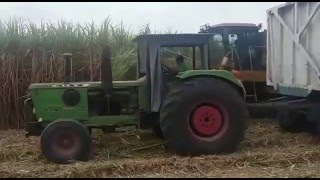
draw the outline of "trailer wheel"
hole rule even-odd
[[[50,161],[57,163],[67,163],[68,161],[75,160],[85,161],[89,160],[91,151],[91,139],[90,134],[87,128],[79,122],[71,120],[56,120],[48,125],[44,130],[41,135],[41,147],[43,155]]]
[[[174,151],[179,154],[184,155],[217,154],[235,152],[244,136],[246,127],[246,121],[249,115],[245,102],[236,88],[221,80],[209,78],[194,78],[184,82],[176,84],[176,86],[172,86],[164,99],[160,114],[160,121],[168,149]]]
[[[302,132],[304,129],[305,124],[308,123],[307,121],[302,118],[306,118],[301,114],[291,110],[291,111],[287,109],[282,109],[277,111],[277,120],[281,129],[288,132],[297,133]]]

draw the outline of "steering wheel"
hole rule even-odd
[[[176,75],[179,73],[173,70],[167,66],[163,64],[161,65],[162,69],[162,72],[165,77],[169,79],[171,79],[171,78],[176,76]]]
[[[170,70],[166,65],[163,64],[161,65],[163,74],[166,74],[164,75],[169,74]]]

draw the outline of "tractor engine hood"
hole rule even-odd
[[[30,85],[29,88],[30,90],[34,89],[49,88],[66,88],[75,87],[79,88],[84,87],[84,88],[91,87],[101,87],[101,82],[75,82],[71,83],[39,83],[35,83]]]
[[[30,91],[32,89],[51,88],[68,88],[72,87],[79,88],[102,88],[102,82],[100,81],[96,81],[98,82],[81,82],[63,83],[35,83],[30,85],[29,87]],[[140,86],[144,84],[146,80],[146,78],[145,76],[138,79],[139,80],[129,81],[112,81],[113,85],[115,88],[120,87],[127,87]]]

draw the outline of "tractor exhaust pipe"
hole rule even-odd
[[[64,53],[63,55],[64,59],[65,69],[65,78],[64,82],[67,83],[72,82],[72,58],[71,60],[72,54],[70,53]]]
[[[104,90],[106,94],[110,94],[112,90],[113,86],[112,81],[112,75],[111,58],[110,50],[109,46],[106,46],[102,48],[101,59],[101,82],[102,87]]]

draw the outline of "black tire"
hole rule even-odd
[[[91,147],[91,139],[90,134],[88,130],[85,126],[78,122],[73,120],[56,120],[48,125],[44,130],[41,135],[41,147],[43,155],[50,161],[57,163],[66,163],[72,160],[88,161],[90,157]],[[61,141],[67,139],[65,138],[70,137],[71,145],[69,144],[70,147],[65,147],[69,145],[61,145]]]
[[[315,124],[309,121],[308,119],[308,115],[304,111],[300,111],[297,109],[290,110],[288,109],[279,109],[277,112],[277,120],[281,129],[288,132],[295,133],[306,132],[315,133]]]
[[[153,126],[152,130],[154,135],[158,138],[163,139],[164,139],[164,136],[160,125],[159,118],[156,118],[155,123]]]
[[[175,86],[171,86],[163,102],[160,114],[160,121],[161,125],[168,149],[182,155],[218,154],[227,153],[231,153],[237,150],[241,141],[243,140],[247,126],[247,122],[249,115],[244,99],[236,88],[222,80],[210,78],[195,78],[182,82],[177,82]],[[217,134],[210,137],[204,137],[204,135],[199,135],[190,122],[191,119],[198,119],[196,118],[191,118],[192,111],[199,105],[207,105],[211,107],[215,107],[221,115],[219,119],[222,126],[217,132]],[[209,124],[212,121],[216,120],[211,118]],[[199,118],[201,122],[203,119]]]

